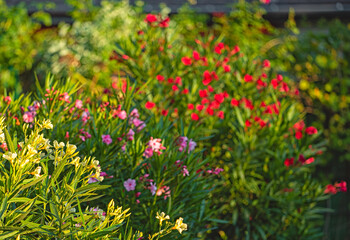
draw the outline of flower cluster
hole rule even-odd
[[[161,150],[163,150],[167,148],[163,146],[161,142],[162,140],[158,138],[155,139],[154,140],[152,136],[147,144],[148,147],[145,150],[144,155],[147,159],[148,158],[152,157],[154,153],[158,153],[156,154],[160,155],[162,154]]]
[[[178,148],[179,146],[179,151],[182,152],[188,147],[188,153],[192,152],[195,148],[197,146],[196,141],[195,143],[192,139],[188,140],[188,138],[184,136],[182,136],[178,138],[177,143]]]
[[[327,185],[325,190],[324,191],[325,194],[336,194],[338,192],[346,192],[347,190],[347,183],[344,181],[342,181],[338,183],[333,184],[335,185],[329,184]]]

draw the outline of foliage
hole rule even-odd
[[[43,43],[45,34],[39,32],[42,23],[49,26],[51,23],[51,17],[46,13],[39,11],[29,17],[26,9],[23,4],[15,7],[7,7],[6,3],[2,0],[0,0],[0,77],[1,91],[5,88],[9,90],[14,90],[18,93],[22,91],[21,84],[26,84],[20,81],[20,75],[31,69],[35,63],[35,56],[41,51],[41,47]]]
[[[74,21],[72,25],[62,23],[56,28],[57,35],[47,39],[38,50],[35,69],[39,76],[32,94],[19,96],[10,91],[2,97],[1,112],[12,133],[1,146],[4,158],[35,151],[28,169],[15,181],[39,181],[25,191],[10,190],[30,200],[8,205],[4,190],[2,200],[8,218],[24,209],[30,209],[31,216],[25,221],[4,221],[9,230],[4,229],[4,234],[25,235],[29,238],[49,234],[63,238],[82,236],[89,238],[100,236],[124,239],[142,239],[143,233],[151,240],[166,236],[178,239],[318,239],[322,234],[324,214],[332,210],[322,207],[330,195],[346,191],[346,182],[341,178],[334,179],[335,183],[326,185],[331,179],[318,180],[315,169],[317,165],[330,159],[328,154],[323,155],[328,138],[336,143],[340,129],[347,126],[346,70],[348,49],[346,43],[348,30],[339,22],[329,35],[298,35],[292,11],[284,29],[276,29],[263,18],[264,12],[258,3],[237,2],[230,15],[216,14],[212,19],[212,27],[207,27],[208,17],[197,14],[187,7],[183,7],[178,14],[170,19],[169,9],[163,6],[159,14],[142,14],[142,3],[133,8],[125,2],[112,3],[104,0],[99,8],[90,1],[70,1]],[[42,156],[29,140],[42,139],[41,130],[54,141],[55,156],[46,151]],[[322,118],[324,109],[345,117]],[[52,132],[40,129],[47,118],[53,126]],[[14,172],[10,161],[4,165],[4,174],[10,175]],[[113,207],[112,199],[132,213]],[[321,118],[316,121],[308,114],[310,109]],[[41,177],[31,176],[37,172],[39,164],[43,172]],[[27,29],[25,33],[32,38],[37,35]],[[16,15],[7,15],[4,22],[12,20]],[[334,128],[333,119],[339,119],[340,125]],[[116,209],[118,217],[112,218],[112,209]],[[34,19],[26,16],[25,21],[32,24]],[[168,214],[178,220],[171,224]],[[337,152],[347,146],[345,140]],[[35,132],[27,139],[28,130]],[[17,72],[22,68],[13,65]],[[103,209],[109,209],[104,217]],[[55,77],[45,74],[53,72]],[[74,157],[66,156],[70,151]],[[176,229],[182,234],[171,232]],[[342,31],[340,38],[336,33]]]

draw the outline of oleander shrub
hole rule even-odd
[[[94,200],[94,204],[102,207],[107,205],[113,198],[118,204],[131,209],[131,213],[129,226],[142,232],[146,235],[160,232],[159,225],[154,219],[159,212],[165,212],[175,218],[182,217],[188,226],[188,231],[184,232],[184,237],[189,239],[205,230],[205,223],[209,223],[209,218],[213,211],[209,209],[208,193],[215,187],[214,182],[217,174],[205,174],[201,173],[214,167],[210,159],[203,156],[203,150],[196,147],[196,143],[199,139],[193,126],[185,126],[181,121],[175,122],[164,118],[157,121],[150,116],[144,116],[142,109],[138,110],[133,99],[135,85],[124,89],[106,89],[96,95],[91,94],[81,87],[68,81],[64,84],[60,84],[48,75],[44,89],[37,81],[37,92],[34,98],[22,96],[15,100],[8,96],[2,110],[7,117],[6,121],[13,124],[15,129],[19,130],[24,123],[33,128],[37,119],[50,119],[55,128],[49,134],[58,141],[68,141],[76,146],[77,150],[82,154],[97,157],[95,164],[100,173],[88,175],[88,186],[93,185],[98,181],[110,186],[99,192],[98,199]],[[8,145],[3,143],[2,148],[7,152]]]
[[[165,236],[178,239],[318,239],[323,236],[324,214],[332,211],[323,204],[333,194],[347,191],[346,183],[342,178],[318,180],[316,170],[319,163],[331,157],[324,155],[326,143],[322,124],[305,119],[308,108],[303,107],[302,102],[314,97],[315,88],[308,94],[299,90],[306,90],[305,81],[297,82],[292,80],[307,76],[307,71],[298,72],[298,65],[293,71],[291,62],[302,60],[308,46],[299,41],[292,13],[284,30],[276,29],[263,19],[264,12],[258,4],[240,1],[229,16],[217,14],[212,18],[212,27],[206,27],[208,19],[185,7],[175,17],[169,17],[169,10],[164,6],[159,14],[142,14],[142,4],[132,8],[124,2],[114,3],[103,1],[101,7],[92,6],[90,1],[72,1],[74,24],[59,24],[56,37],[47,41],[39,56],[43,61],[36,66],[38,77],[32,94],[19,96],[11,91],[3,93],[0,109],[6,126],[10,126],[13,135],[3,140],[1,147],[5,159],[22,150],[28,131],[38,131],[46,119],[52,124],[52,131],[43,130],[48,139],[55,139],[56,155],[44,155],[31,166],[34,177],[38,166],[54,188],[46,195],[37,188],[28,192],[39,201],[32,204],[26,199],[18,205],[12,204],[9,209],[17,213],[30,205],[34,210],[30,221],[37,223],[42,216],[34,211],[48,211],[48,221],[42,221],[40,226],[22,221],[16,222],[21,229],[15,233],[12,227],[4,229],[4,234],[35,236],[49,234],[60,238],[77,236],[128,239],[157,239]],[[88,170],[78,175],[76,158],[65,158],[64,146],[76,149],[79,154],[96,158],[87,158],[80,168]],[[120,218],[104,218],[103,209],[112,209],[112,198],[119,205],[130,209],[131,215],[117,207]],[[80,184],[86,189],[91,189],[91,196],[71,197],[78,192]],[[324,64],[328,57],[316,57],[316,64]],[[72,188],[71,183],[76,175],[80,183]],[[56,169],[61,166],[60,177],[53,177]],[[329,49],[325,39],[320,49]],[[55,208],[63,209],[58,219]],[[335,70],[334,61],[329,60],[330,68]],[[11,174],[11,169],[8,163],[4,168]],[[55,77],[49,76],[45,72],[53,72]],[[50,208],[42,207],[46,200]],[[27,232],[27,226],[31,226],[34,230]],[[169,214],[177,223],[169,221]],[[67,165],[58,165],[65,159]],[[338,56],[334,49],[331,56]],[[307,70],[311,64],[304,63]]]
[[[119,54],[124,56],[127,73],[139,83],[140,98],[148,98],[144,106],[160,117],[169,115],[174,120],[181,118],[188,124],[196,124],[196,128],[202,128],[201,135],[211,138],[201,144],[207,148],[206,155],[220,167],[207,172],[219,172],[223,170],[223,176],[212,196],[213,206],[218,209],[215,221],[219,234],[223,237],[263,239],[276,238],[287,239],[292,236],[298,238],[316,238],[322,235],[321,229],[323,214],[327,209],[319,207],[318,203],[326,199],[324,186],[312,177],[312,171],[324,144],[316,128],[312,126],[306,126],[297,107],[299,90],[281,75],[275,75],[270,69],[270,62],[265,59],[251,59],[237,46],[232,47],[218,41],[212,36],[195,40],[197,47],[182,47],[182,55],[176,55],[172,49],[179,49],[173,45],[165,50],[163,38],[167,36],[166,30],[158,26],[157,16],[148,15],[146,19],[149,24],[148,29],[143,30],[143,34],[139,34],[129,42],[140,42],[139,46],[128,42],[119,48]],[[157,65],[152,65],[152,59],[157,59]],[[214,231],[208,236],[213,237],[218,233]],[[150,41],[150,37],[159,38]],[[308,218],[316,220],[310,222]]]

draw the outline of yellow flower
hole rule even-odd
[[[183,223],[183,218],[179,217],[181,218],[177,219],[175,224],[174,228],[178,230],[181,235],[182,233],[182,231],[186,231],[187,229],[187,224]]]
[[[71,155],[74,154],[77,148],[75,145],[69,144],[69,141],[66,146],[67,148],[66,149],[67,155]]]
[[[28,145],[27,149],[27,153],[29,156],[33,156],[33,155],[37,154],[37,151],[30,145]]]
[[[50,120],[46,119],[48,120],[44,120],[42,124],[42,127],[46,129],[52,129],[53,127],[53,125]]]
[[[156,218],[159,219],[160,223],[160,226],[162,226],[162,221],[167,220],[171,219],[170,218],[167,214],[166,216],[164,212],[161,212],[160,216],[158,212],[157,211],[157,215]]]
[[[71,164],[75,165],[75,168],[78,168],[80,163],[79,160],[80,162],[80,157],[77,157],[73,159],[71,163]]]
[[[40,177],[41,175],[40,176],[41,171],[41,167],[39,166],[33,171],[35,172],[30,173],[36,177]]]
[[[53,143],[53,144],[56,149],[61,148],[62,148],[66,145],[62,142],[61,141],[58,145],[58,143],[55,139]]]
[[[17,153],[8,152],[7,154],[3,154],[3,158],[4,158],[12,163],[13,163],[13,160],[17,157]]]

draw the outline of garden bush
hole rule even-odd
[[[330,159],[324,154],[326,145],[321,124],[303,120],[306,115],[300,100],[309,97],[298,89],[299,84],[291,80],[299,78],[298,74],[289,69],[282,56],[297,60],[298,52],[293,52],[297,43],[295,23],[291,15],[285,30],[276,29],[263,19],[263,12],[257,3],[239,2],[234,13],[228,16],[215,15],[212,28],[206,27],[207,18],[202,15],[197,18],[194,12],[185,7],[171,19],[165,6],[159,14],[142,14],[142,4],[132,8],[126,4],[103,1],[101,7],[90,7],[71,0],[75,22],[71,25],[60,24],[54,37],[46,40],[37,59],[37,80],[30,94],[20,96],[11,91],[5,92],[0,106],[3,118],[4,133],[1,147],[3,163],[2,215],[0,232],[4,236],[29,238],[55,236],[61,238],[100,238],[139,239],[146,238],[155,239],[165,236],[178,239],[319,239],[323,234],[324,214],[332,211],[323,204],[333,194],[347,191],[346,182],[341,179],[318,179],[315,168],[322,159]],[[12,166],[17,158],[19,163],[25,159],[31,164],[18,169]],[[54,140],[54,156],[51,151],[52,147],[44,137]],[[7,176],[12,176],[16,184],[12,185],[6,182]],[[6,190],[9,186],[13,195],[9,201]],[[114,202],[124,208],[114,208]],[[305,83],[301,82],[300,87],[303,91]],[[79,11],[87,6],[87,11]],[[47,75],[51,71],[55,76]]]

